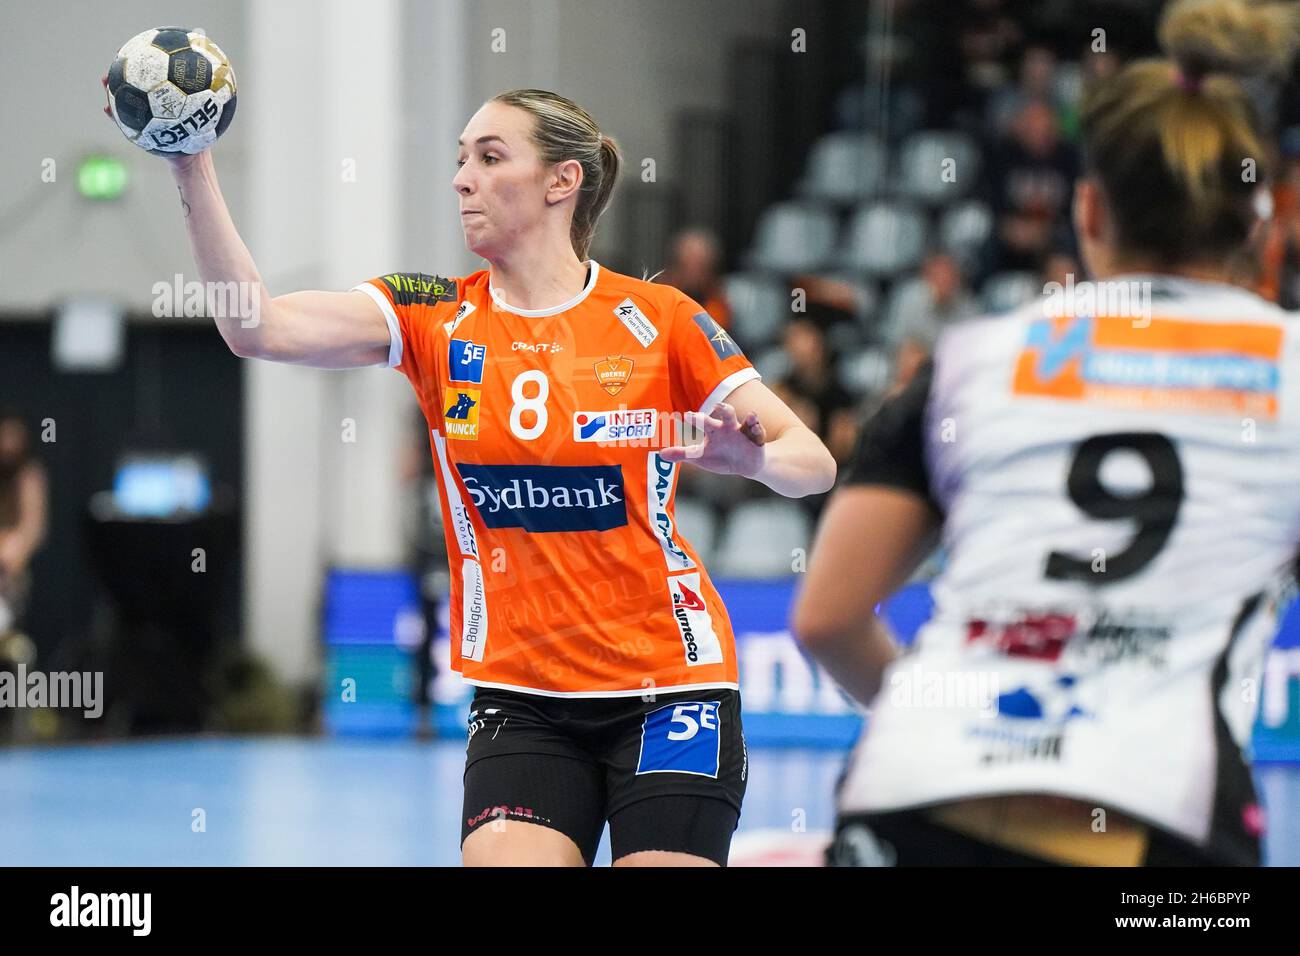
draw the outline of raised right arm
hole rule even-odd
[[[250,253],[236,229],[219,186],[210,150],[193,156],[180,155],[169,158],[200,279],[207,290],[233,281],[238,294],[226,300],[252,303],[251,314],[216,317],[217,328],[232,352],[239,356],[323,368],[338,369],[386,364],[389,356],[390,329],[377,302],[360,292],[301,291],[272,297],[264,285]]]

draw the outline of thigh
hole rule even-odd
[[[659,851],[691,854],[725,865],[731,838],[737,825],[747,781],[747,758],[740,713],[740,696],[736,690],[716,689],[683,694],[661,695],[653,702],[637,701],[637,708],[621,722],[616,738],[604,753],[612,854],[615,860],[633,853]]]
[[[563,855],[570,842],[587,865],[593,861],[605,820],[606,794],[604,768],[580,743],[559,730],[547,712],[548,701],[528,699],[526,695],[479,691],[471,704],[469,741],[467,746],[461,840],[463,851],[472,836],[475,857],[508,863],[541,862],[536,857],[548,844]],[[557,843],[546,834],[537,833],[542,828],[562,835],[569,843]]]
[[[466,768],[461,843],[465,865],[591,865],[604,827],[604,795],[603,772],[599,766],[583,760],[549,754],[513,754],[482,758]]]
[[[609,820],[611,855],[615,865],[688,865],[693,861],[663,854],[683,854],[697,861],[708,861],[719,866],[726,866],[732,836],[738,823],[739,811],[723,800],[702,796],[669,795],[650,797],[631,804],[612,814]]]

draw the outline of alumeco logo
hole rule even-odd
[[[667,507],[674,483],[676,463],[665,461],[657,452],[647,455],[647,473],[648,511],[658,539],[664,552],[668,571],[688,570],[696,566],[691,558],[675,541],[675,529]]]
[[[674,582],[675,586],[673,593],[674,614],[677,618],[688,662],[693,664],[699,661],[699,650],[687,611],[692,610],[702,611],[706,608],[700,596],[680,582]]]
[[[683,608],[700,611],[705,610],[705,605],[701,597],[685,585],[684,583],[678,582],[678,593],[674,593],[674,605]]]
[[[486,465],[461,463],[456,465],[468,494],[487,528],[520,528],[530,532],[599,531],[626,526],[627,516],[621,467],[616,465],[581,466]]]
[[[702,580],[700,571],[691,571],[685,573],[669,576],[667,582],[672,604],[672,612],[682,642],[686,666],[691,666],[724,663],[722,647],[707,605],[702,596]]]

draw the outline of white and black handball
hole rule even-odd
[[[111,115],[128,140],[154,154],[199,153],[211,146],[228,128],[236,108],[236,81],[227,56],[199,28],[162,27],[141,32],[121,47],[109,69],[106,88]]]

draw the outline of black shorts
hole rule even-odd
[[[841,815],[837,820],[834,838],[826,852],[826,865],[842,867],[909,866],[1061,866],[1065,864],[983,841],[944,826],[930,818],[925,810],[907,810],[887,813]],[[1197,847],[1156,828],[1149,828],[1146,849],[1140,867],[1218,865]]]
[[[573,840],[590,866],[608,821],[613,860],[637,851],[654,850],[688,853],[725,865],[732,835],[738,822],[748,774],[738,690],[716,689],[659,694],[654,698],[556,698],[478,687],[470,706],[461,843],[477,828],[498,819],[517,819],[554,828]]]

